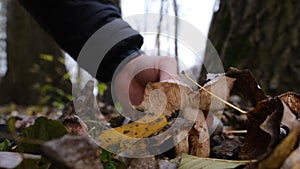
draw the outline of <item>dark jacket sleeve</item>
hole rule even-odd
[[[89,38],[98,30],[114,20],[121,18],[120,13],[113,3],[108,0],[19,0],[22,4],[42,27],[44,29],[49,33],[60,46],[76,60],[82,48]],[[106,81],[111,80],[113,73],[120,62],[133,52],[139,50],[143,42],[143,38],[137,33],[132,33],[132,37],[127,37],[115,45],[107,52],[101,55],[105,56],[101,63],[96,75],[97,80]],[[136,32],[131,27],[123,27],[128,33],[128,31]]]

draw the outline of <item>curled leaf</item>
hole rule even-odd
[[[250,164],[245,168],[250,168],[269,169],[280,168],[280,167],[284,162],[285,160],[293,150],[298,139],[299,135],[299,130],[293,130],[274,150],[264,157],[255,163]]]
[[[292,92],[288,92],[283,94],[279,96],[278,96],[290,109],[293,112],[297,118],[297,119],[300,118],[300,94],[297,94]]]
[[[190,87],[176,83],[162,82],[158,82],[156,83],[148,83],[145,89],[144,94],[144,98],[143,102],[139,105],[135,106],[136,109],[144,111],[151,113],[158,114],[162,112],[167,116],[172,116],[172,112],[173,114],[176,110],[180,110],[183,108],[187,106],[197,106],[197,101],[199,97],[197,92],[194,92]]]
[[[224,108],[224,103],[218,99],[212,96],[206,91],[202,90],[194,91],[189,87],[185,85],[179,83],[161,82],[155,83],[148,83],[145,89],[143,102],[139,105],[133,107],[136,109],[141,110],[150,113],[158,114],[162,112],[168,117],[172,116],[172,114],[176,111],[184,109],[186,107],[190,107],[201,110],[206,111],[220,109]],[[220,75],[210,83],[204,86],[204,88],[215,95],[224,100],[228,100],[230,91],[234,81],[234,79],[223,75]]]
[[[242,159],[255,159],[262,155],[268,154],[273,148],[275,148],[279,141],[280,129],[280,125],[283,113],[283,106],[280,99],[276,98],[277,99],[272,99],[266,100],[259,102],[255,108],[247,114],[248,119],[247,124],[247,134],[243,144],[240,151],[239,156]]]
[[[253,75],[250,70],[240,70],[236,68],[233,68],[231,67],[226,74],[226,76],[233,78],[237,79],[236,80],[234,83],[232,90],[232,94],[241,94],[246,98],[250,100],[250,101],[254,106],[259,102],[268,98],[266,96],[264,93],[257,82],[256,81]]]

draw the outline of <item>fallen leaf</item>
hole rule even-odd
[[[195,109],[189,107],[185,107],[181,112],[184,118],[191,121],[191,122],[195,121],[193,126],[186,129],[190,130],[188,135],[183,135],[188,133],[184,130],[174,137],[175,141],[174,142],[179,144],[175,146],[176,154],[177,156],[181,153],[186,153],[198,156],[199,157],[208,157],[210,153],[210,142],[208,130],[205,119],[204,114],[201,110]]]
[[[102,147],[112,152],[120,153],[129,151],[135,154],[141,152],[146,149],[146,143],[140,142],[142,138],[146,138],[158,132],[164,128],[168,123],[166,118],[163,114],[154,120],[149,122],[149,119],[153,119],[153,117],[150,117],[146,116],[136,122],[133,122],[129,124],[115,128],[113,128],[106,130],[102,131],[100,135],[98,136],[97,140],[101,141],[100,142],[101,147]],[[140,149],[134,149],[132,148],[132,144],[138,144],[141,146]]]
[[[95,144],[90,138],[83,136],[73,136],[67,135],[61,138],[46,142],[41,149],[43,157],[44,156],[52,162],[57,168],[72,169],[102,169],[103,167],[100,162],[101,148]]]
[[[250,70],[240,70],[236,68],[232,68],[232,67],[227,71],[226,76],[236,79],[232,88],[231,94],[242,94],[245,98],[249,99],[251,103],[252,103],[255,107],[257,103],[268,98],[266,96],[264,93],[257,82],[256,81],[253,75]]]
[[[11,142],[7,139],[3,140],[5,141],[0,142],[0,151],[7,151],[11,150],[11,146],[12,146]]]
[[[295,146],[297,143],[299,135],[299,129],[295,130],[293,130],[274,150],[267,155],[263,157],[261,157],[261,159],[255,163],[249,164],[246,168],[270,169],[274,169],[279,168],[283,164],[285,160],[290,154],[293,150]]]
[[[34,125],[31,126],[23,129],[20,135],[21,138],[30,139],[40,140],[43,141],[47,141],[59,138],[63,136],[68,133],[66,128],[65,127],[60,121],[56,120],[47,119],[46,117],[38,117],[35,121]],[[18,145],[18,150],[23,152],[30,153],[39,153],[40,151],[39,147],[37,145],[29,143],[23,142],[19,142]]]
[[[235,81],[235,79],[230,77],[226,76],[222,74],[217,76],[213,79],[204,85],[204,88],[215,95],[224,100],[228,101],[229,99],[230,93],[232,88]],[[225,103],[220,101],[220,100],[215,97],[211,96],[212,95],[205,91],[200,89],[198,92],[199,92],[199,98],[195,101],[199,101],[198,109],[199,109],[206,112],[210,111],[219,110],[223,110],[225,105]]]
[[[208,129],[204,115],[205,114],[201,111],[198,111],[197,119],[196,120],[194,126],[189,135],[189,145],[190,153],[191,155],[195,155],[199,157],[209,157],[210,151],[210,138]],[[193,132],[193,130],[197,132]]]
[[[182,157],[179,169],[201,169],[212,169],[210,168],[226,169],[235,168],[241,165],[245,165],[254,161],[249,160],[240,161],[236,160],[225,160],[209,158],[202,158],[189,155],[185,154],[182,154]],[[172,159],[171,161],[173,161]]]
[[[283,117],[281,121],[281,124],[284,126],[288,127],[289,130],[297,129],[299,127],[299,123],[300,123],[297,119],[295,115],[286,104],[286,103],[282,101],[283,107],[284,108],[283,111]]]
[[[104,118],[98,106],[97,101],[93,93],[94,87],[94,82],[93,80],[89,80],[85,85],[84,88],[79,91],[74,97],[74,105],[76,113],[83,121],[93,120],[96,121],[104,121]]]
[[[205,111],[221,109],[224,108],[224,103],[218,99],[212,96],[204,90],[194,91],[189,87],[183,84],[170,82],[158,82],[154,83],[147,83],[144,93],[144,100],[140,105],[134,106],[135,109],[143,111],[154,114],[159,114],[162,112],[168,117],[172,116],[175,111],[181,110],[186,107],[190,107]],[[221,75],[214,80],[210,83],[204,86],[207,90],[213,93],[224,100],[228,100],[230,91],[235,79]]]
[[[142,103],[141,104],[134,107],[135,109],[143,111],[150,113],[159,114],[163,112],[165,115],[170,117],[175,111],[180,110],[187,106],[194,105],[192,106],[197,106],[198,101],[197,101],[199,98],[198,93],[193,91],[190,87],[178,83],[162,82],[157,82],[155,83],[148,83],[146,86],[144,93],[144,99]]]
[[[225,135],[216,135],[212,137],[211,138],[211,150],[210,157],[214,158],[225,159],[230,159],[228,160],[234,159],[238,159],[238,154],[240,146],[242,143],[242,136],[234,136],[233,138],[224,136]]]
[[[300,94],[292,93],[294,92],[288,92],[278,96],[290,109],[295,115],[298,118],[296,119],[300,118]]]
[[[298,147],[298,148],[294,150],[284,162],[282,166],[281,165],[281,169],[299,169],[300,167],[300,161],[299,163],[300,155],[300,147]],[[282,150],[285,151],[287,150]]]
[[[74,135],[86,135],[87,133],[88,128],[87,126],[79,116],[77,116],[74,105],[73,101],[72,101],[68,103],[67,103],[65,107],[62,112],[62,114],[59,118],[60,121],[64,124],[67,129],[69,134]]]
[[[165,116],[161,115],[161,116],[149,122],[147,118],[149,117],[147,116],[146,116],[139,120],[126,125],[120,127],[114,128],[112,129],[128,137],[139,138],[144,138],[148,137],[153,134],[156,133],[166,126],[168,124]]]
[[[269,153],[273,149],[275,148],[279,141],[280,129],[280,124],[283,114],[283,106],[281,100],[277,98],[273,99],[266,100],[259,102],[255,108],[247,114],[248,119],[247,124],[247,133],[243,144],[240,151],[239,156],[242,159],[255,159],[262,155]]]
[[[171,162],[167,160],[159,160],[158,164],[158,168],[161,169],[178,169],[179,165],[179,164],[175,162]]]
[[[46,169],[46,167],[41,165],[39,167],[38,163],[41,159],[41,157],[40,155],[24,154],[12,152],[0,152],[0,168],[11,169],[18,167],[22,168],[39,169]],[[21,164],[25,161],[27,162],[25,163]]]
[[[137,158],[132,160],[129,167],[127,168],[130,169],[158,169],[158,160],[157,160],[153,157],[150,157],[146,158]]]
[[[183,135],[182,137],[180,134],[175,137],[175,141],[174,142],[179,144],[175,145],[176,156],[177,155],[178,155],[182,153],[189,153],[189,136],[186,136],[186,132],[182,132],[182,136]],[[182,138],[183,136],[183,140]],[[182,141],[179,141],[180,140]]]

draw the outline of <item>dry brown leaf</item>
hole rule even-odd
[[[176,111],[181,110],[186,107],[190,107],[205,111],[220,109],[224,108],[224,103],[212,96],[204,90],[194,91],[189,87],[178,83],[164,82],[157,82],[155,83],[148,83],[145,89],[143,102],[140,105],[134,106],[134,108],[146,112],[155,114],[159,114],[163,112],[166,116],[170,117]],[[224,100],[228,100],[229,96],[234,80],[233,78],[228,77],[221,75],[216,78],[211,84],[204,86],[207,90],[213,93]]]
[[[150,157],[146,158],[137,158],[132,160],[128,169],[157,169],[158,167],[158,161],[153,157]]]
[[[226,76],[233,78],[237,79],[236,80],[234,83],[232,90],[232,94],[241,94],[246,98],[250,100],[250,101],[254,106],[260,101],[267,99],[266,95],[264,93],[261,88],[260,88],[253,75],[250,70],[240,70],[236,68],[233,68],[231,67],[226,74]]]
[[[187,153],[188,155],[189,151],[189,137],[187,136],[185,137],[176,145],[175,146],[176,155],[178,155],[182,153]]]
[[[281,124],[287,127],[288,127],[289,130],[297,129],[299,127],[299,123],[300,123],[297,119],[295,115],[285,103],[285,102],[282,101],[283,107],[284,107],[283,112],[283,116],[281,122]]]
[[[204,85],[205,90],[206,89],[220,98],[224,100],[228,101],[232,87],[235,81],[235,79],[224,75],[217,76],[217,77],[207,84]],[[218,99],[212,96],[207,92],[203,90],[199,90],[199,96],[200,94],[198,101],[199,101],[199,105],[198,105],[200,110],[205,111],[216,110],[223,109],[225,104]]]
[[[248,119],[247,124],[247,131],[248,131],[243,144],[240,151],[239,156],[242,159],[256,159],[260,156],[267,154],[277,145],[279,141],[280,129],[280,123],[283,115],[283,107],[282,103],[280,99],[276,98],[277,99],[272,99],[266,100],[259,102],[255,108],[247,114]]]
[[[191,133],[189,137],[190,143],[190,154],[193,155],[200,157],[209,157],[210,151],[210,138],[208,128],[205,119],[204,114],[201,110],[200,112],[199,110],[197,118],[195,122],[194,128],[197,132],[198,133],[194,135],[193,132],[189,132]]]
[[[155,83],[148,83],[145,90],[144,97],[144,101],[139,105],[133,108],[144,111],[150,114],[158,115],[162,113],[170,118],[175,111],[181,111],[182,115],[186,120],[195,121],[192,131],[190,132],[188,136],[181,136],[187,132],[185,130],[182,132],[177,132],[176,137],[173,138],[176,143],[180,142],[176,147],[177,154],[181,152],[188,152],[191,154],[201,157],[208,157],[210,152],[210,143],[208,129],[203,111],[215,110],[224,108],[224,103],[212,96],[207,92],[203,90],[194,91],[188,86],[176,83],[166,82],[159,82]],[[228,100],[230,91],[235,79],[227,77],[223,75],[220,75],[204,87],[209,91],[213,93],[217,96],[224,100]]]
[[[197,100],[199,97],[197,93],[193,91],[190,87],[182,85],[177,83],[163,82],[159,82],[155,83],[148,83],[145,89],[143,102],[139,105],[135,107],[136,109],[150,113],[159,114],[163,112],[166,116],[171,116],[175,111],[180,110],[187,106],[193,106],[191,107],[197,106]]]
[[[74,135],[87,135],[87,128],[88,128],[86,124],[78,117],[75,110],[73,101],[72,101],[68,103],[67,103],[63,111],[63,113],[59,118],[60,121],[65,125],[67,129],[69,134]]]
[[[288,92],[283,94],[279,96],[278,96],[290,109],[296,116],[298,120],[299,117],[300,119],[300,94],[297,94],[292,92]]]
[[[280,167],[285,161],[285,160],[290,154],[293,150],[298,139],[299,135],[299,129],[295,130],[293,130],[279,145],[268,154],[261,158],[260,159],[260,160],[255,163],[249,164],[246,168],[252,169],[250,168],[267,169],[273,169],[280,168]]]
[[[156,159],[153,157],[149,157],[147,158],[137,158],[132,160],[130,164],[129,169],[177,169],[179,165],[177,163],[168,161],[169,160],[164,160]]]
[[[74,105],[75,109],[78,116],[80,116],[81,119],[85,121],[89,120],[102,121],[104,120],[104,117],[100,111],[95,97],[93,93],[94,87],[94,82],[93,80],[89,80],[85,85],[83,89],[76,95],[75,94]]]
[[[197,132],[194,128],[189,132],[189,154],[192,155],[199,157],[209,157],[210,149],[210,144],[209,139],[204,140],[206,141],[200,140],[202,136],[199,136],[198,130]]]
[[[189,120],[192,119],[190,120],[196,119],[192,129],[186,137],[175,147],[176,149],[176,155],[178,155],[181,153],[186,153],[194,155],[200,157],[208,157],[210,153],[210,142],[208,130],[203,112],[200,110],[189,108],[184,108],[186,109],[182,110],[183,117]]]
[[[71,136],[67,135],[61,138],[51,141],[46,142],[42,147],[42,155],[46,157],[58,168],[73,169],[102,169],[103,167],[100,162],[101,148],[95,144],[90,138],[83,136]]]
[[[178,155],[181,153],[186,153],[194,155],[200,157],[208,157],[210,153],[210,142],[209,135],[204,115],[202,111],[200,110],[189,108],[185,108],[182,112],[184,118],[191,119],[196,119],[192,129],[190,130],[188,135],[175,147],[176,149],[176,155]]]

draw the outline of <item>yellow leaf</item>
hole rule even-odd
[[[149,122],[149,119],[153,119],[153,116],[149,115],[146,115],[138,121],[119,127],[110,129],[103,131],[99,137],[99,141],[101,142],[101,147],[104,148],[109,149],[107,150],[121,153],[120,152],[128,151],[132,146],[132,144],[134,144],[141,140],[150,136],[158,132],[164,128],[168,123],[166,117],[163,115],[161,115],[152,121]],[[141,150],[146,148],[146,143],[140,142],[139,143],[139,150],[129,150],[132,151],[141,151]]]

